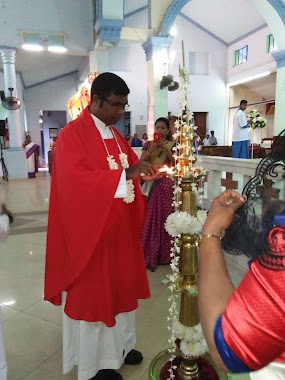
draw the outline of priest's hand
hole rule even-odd
[[[126,176],[127,180],[132,179],[141,178],[145,181],[148,181],[163,177],[162,176],[161,174],[158,170],[158,166],[149,164],[146,162],[142,161],[137,164],[126,169]]]

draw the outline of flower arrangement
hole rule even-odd
[[[264,128],[266,125],[266,119],[262,116],[261,116],[260,112],[254,109],[247,115],[247,119],[249,127],[250,127],[253,129],[260,128]]]

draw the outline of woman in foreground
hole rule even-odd
[[[213,200],[200,242],[199,283],[199,308],[201,323],[210,352],[217,365],[226,371],[235,373],[248,372],[252,380],[277,380],[285,379],[285,229],[285,201],[270,200],[267,204],[248,199],[231,190],[227,190]],[[234,252],[239,251],[253,258],[251,262],[249,271],[237,289],[233,286],[228,273],[222,249],[221,238],[225,249]],[[256,211],[262,208],[262,215],[259,220]]]

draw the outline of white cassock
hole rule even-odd
[[[136,343],[135,324],[135,311],[120,314],[115,317],[116,321],[116,325],[110,328],[101,322],[88,322],[69,318],[63,311],[63,374],[70,372],[74,365],[78,365],[78,380],[88,380],[95,376],[100,369],[119,369],[122,365],[126,356],[134,347]],[[103,122],[91,114],[92,117],[103,139],[114,138],[112,133]],[[127,196],[127,187],[125,170],[124,169],[114,198],[123,198]],[[62,293],[62,298],[63,310],[65,305],[66,293]]]
[[[1,308],[1,304],[0,307],[0,380],[6,380],[7,378],[7,367],[6,356],[4,347],[3,326],[2,313]],[[7,215],[0,215],[0,241],[1,241],[5,240],[8,234],[9,228],[9,219]]]

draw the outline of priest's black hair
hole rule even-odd
[[[127,96],[130,92],[129,88],[123,79],[115,74],[108,72],[106,72],[101,74],[93,81],[91,89],[91,100],[95,94],[101,99],[105,99],[111,95],[112,93],[118,96]]]

